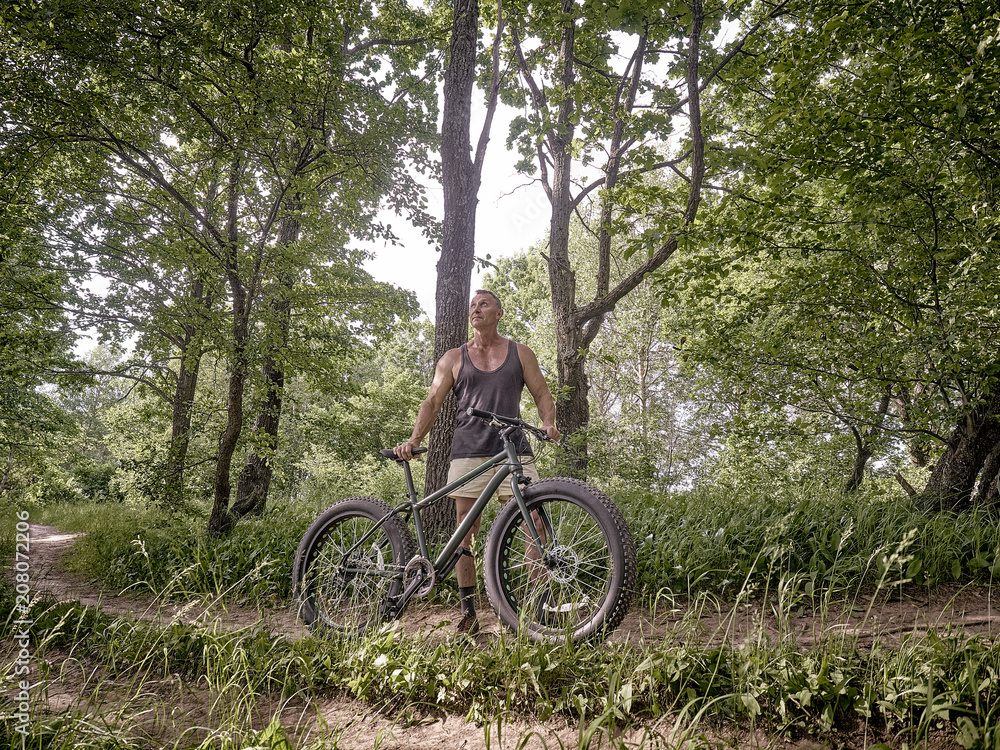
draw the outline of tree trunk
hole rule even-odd
[[[472,158],[470,130],[472,95],[474,81],[479,23],[479,8],[477,0],[455,0],[448,67],[445,73],[441,147],[444,218],[441,256],[437,265],[434,360],[436,365],[445,352],[462,345],[468,339],[468,309],[475,248],[475,230],[480,172]],[[430,433],[428,460],[425,478],[425,494],[435,491],[446,483],[451,445],[455,426],[455,403],[453,395],[449,394]],[[455,524],[454,502],[449,499],[438,504],[427,514],[425,525],[431,538],[453,531]]]
[[[250,514],[261,514],[265,510],[268,493],[273,474],[273,454],[277,447],[285,377],[283,366],[272,352],[265,357],[262,369],[267,394],[255,420],[254,433],[264,443],[264,450],[252,450],[238,479],[236,499],[231,510],[232,517],[237,518]],[[292,273],[284,273],[277,286],[276,293],[271,305],[274,320],[277,325],[279,348],[283,351],[287,346],[289,337],[291,316],[290,292],[296,279]],[[283,221],[279,233],[279,245],[286,246],[297,241],[300,230],[299,220],[287,216]]]
[[[875,416],[870,425],[866,427],[858,427],[844,417],[840,418],[847,423],[855,439],[856,449],[855,459],[849,476],[843,490],[844,494],[850,494],[859,489],[863,481],[865,469],[873,454],[875,441],[882,430],[891,400],[891,394],[887,392],[881,398]]]
[[[182,505],[183,499],[185,462],[190,442],[191,430],[191,420],[199,370],[201,352],[196,350],[190,343],[180,355],[180,366],[177,377],[173,405],[171,429],[171,438],[165,470],[165,480],[163,506],[175,509]]]
[[[979,506],[991,506],[1000,503],[1000,486],[997,485],[1000,478],[1000,442],[998,442],[987,457],[979,477],[978,486],[972,504]]]
[[[852,470],[843,489],[844,494],[851,494],[859,489],[863,481],[865,468],[872,455],[870,448],[862,443],[858,443]]]
[[[557,324],[558,381],[563,398],[557,402],[557,422],[561,430],[570,437],[570,449],[558,458],[559,473],[586,479],[588,465],[589,385],[586,368],[586,351],[599,332],[606,314],[603,310],[587,318],[581,318],[575,296],[575,275],[571,269],[569,255],[569,227],[575,200],[570,193],[571,150],[573,134],[573,104],[570,99],[560,111],[560,132],[566,131],[566,137],[553,140],[560,156],[554,160],[550,238],[555,237],[557,242],[550,242],[550,284],[553,291],[553,307]],[[605,166],[604,189],[600,202],[600,222],[598,234],[598,265],[595,300],[601,300],[609,294],[612,241],[610,229],[615,207],[613,192],[617,185],[627,116],[632,111],[641,79],[647,37],[642,34],[634,54],[631,75],[620,80],[615,110],[615,123],[608,152],[611,156]],[[570,57],[563,67],[563,85],[568,87],[576,77],[572,58],[575,45],[575,27],[571,22],[564,30],[563,54]]]
[[[977,479],[1000,440],[1000,393],[989,397],[980,405],[959,421],[948,441],[945,450],[936,463],[923,493],[924,502],[930,507],[938,509],[960,510],[969,506]]]
[[[251,298],[239,275],[238,260],[238,238],[237,221],[238,217],[237,194],[240,170],[237,163],[231,168],[227,205],[227,242],[224,250],[227,279],[232,300],[233,356],[227,396],[227,423],[219,441],[215,475],[213,507],[207,525],[208,534],[215,536],[225,534],[231,526],[230,508],[232,459],[242,431],[243,421],[243,399],[249,364],[249,323]]]
[[[901,474],[899,471],[895,471],[893,475],[894,477],[908,496],[913,497],[919,494],[917,492]]]
[[[255,420],[254,430],[263,444],[263,450],[256,448],[252,450],[238,478],[236,497],[231,509],[230,514],[233,520],[249,514],[259,515],[265,510],[267,497],[273,474],[272,456],[277,447],[277,438],[281,411],[284,382],[284,370],[269,357],[261,369],[266,383],[267,395]]]
[[[580,329],[574,318],[576,307],[576,281],[569,254],[570,223],[573,216],[571,186],[573,156],[572,145],[575,133],[574,100],[568,92],[572,90],[576,77],[574,56],[576,23],[573,0],[562,0],[561,12],[565,15],[560,37],[558,76],[557,85],[568,94],[560,100],[556,126],[548,136],[553,172],[549,196],[551,208],[548,267],[557,347],[557,374],[559,389],[556,400],[556,421],[561,432],[568,437],[571,448],[559,467],[560,472],[585,479],[587,463],[587,445],[586,430],[589,424],[588,385]]]
[[[209,534],[218,535],[226,533],[231,525],[231,518],[229,512],[229,502],[231,494],[231,474],[233,457],[242,431],[243,415],[243,398],[248,367],[247,354],[247,328],[245,320],[235,320],[243,316],[245,301],[239,304],[234,300],[234,326],[236,333],[233,362],[227,393],[227,423],[219,440],[215,475],[213,508],[208,523]]]
[[[905,427],[910,428],[912,424],[912,414],[913,410],[912,401],[913,396],[918,397],[924,392],[925,386],[920,383],[916,383],[912,397],[908,387],[904,385],[897,386],[896,407],[899,418]],[[929,440],[925,435],[915,434],[906,440],[911,464],[916,467],[923,468],[928,464],[928,454]]]
[[[180,360],[173,403],[170,444],[166,466],[163,504],[169,508],[178,508],[183,504],[185,463],[191,436],[191,421],[203,348],[201,331],[198,322],[184,325],[184,338],[181,345]],[[190,298],[198,308],[208,310],[212,304],[212,294],[204,292],[204,284],[196,278],[191,285]]]
[[[7,460],[2,479],[0,479],[0,496],[2,496],[5,490],[14,462],[14,446],[10,445],[9,447]]]

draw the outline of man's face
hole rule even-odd
[[[473,297],[470,307],[470,319],[473,328],[477,330],[495,328],[502,312],[496,300],[492,295],[486,294],[480,294]]]

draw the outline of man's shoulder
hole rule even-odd
[[[438,367],[453,367],[462,361],[462,347],[457,347],[448,350],[442,355],[438,362]]]
[[[514,345],[516,346],[518,354],[523,358],[526,355],[533,359],[536,359],[536,355],[531,348],[524,344],[511,340]]]
[[[532,349],[525,345],[521,344],[517,344],[517,350],[522,369],[525,375],[526,380],[529,381],[542,377],[539,361]]]

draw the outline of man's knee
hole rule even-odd
[[[473,506],[476,498],[454,497],[457,518],[461,521],[466,516]]]
[[[465,519],[475,503],[476,498],[459,498],[455,498],[456,510],[456,529],[460,526]],[[471,543],[472,536],[478,534],[481,519],[477,517],[471,526],[469,531],[465,536],[463,543],[467,544]]]

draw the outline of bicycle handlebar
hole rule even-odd
[[[482,419],[491,425],[498,428],[509,427],[515,427],[526,430],[532,433],[541,440],[549,442],[553,442],[545,431],[516,417],[508,417],[470,407],[467,410],[467,415]]]

